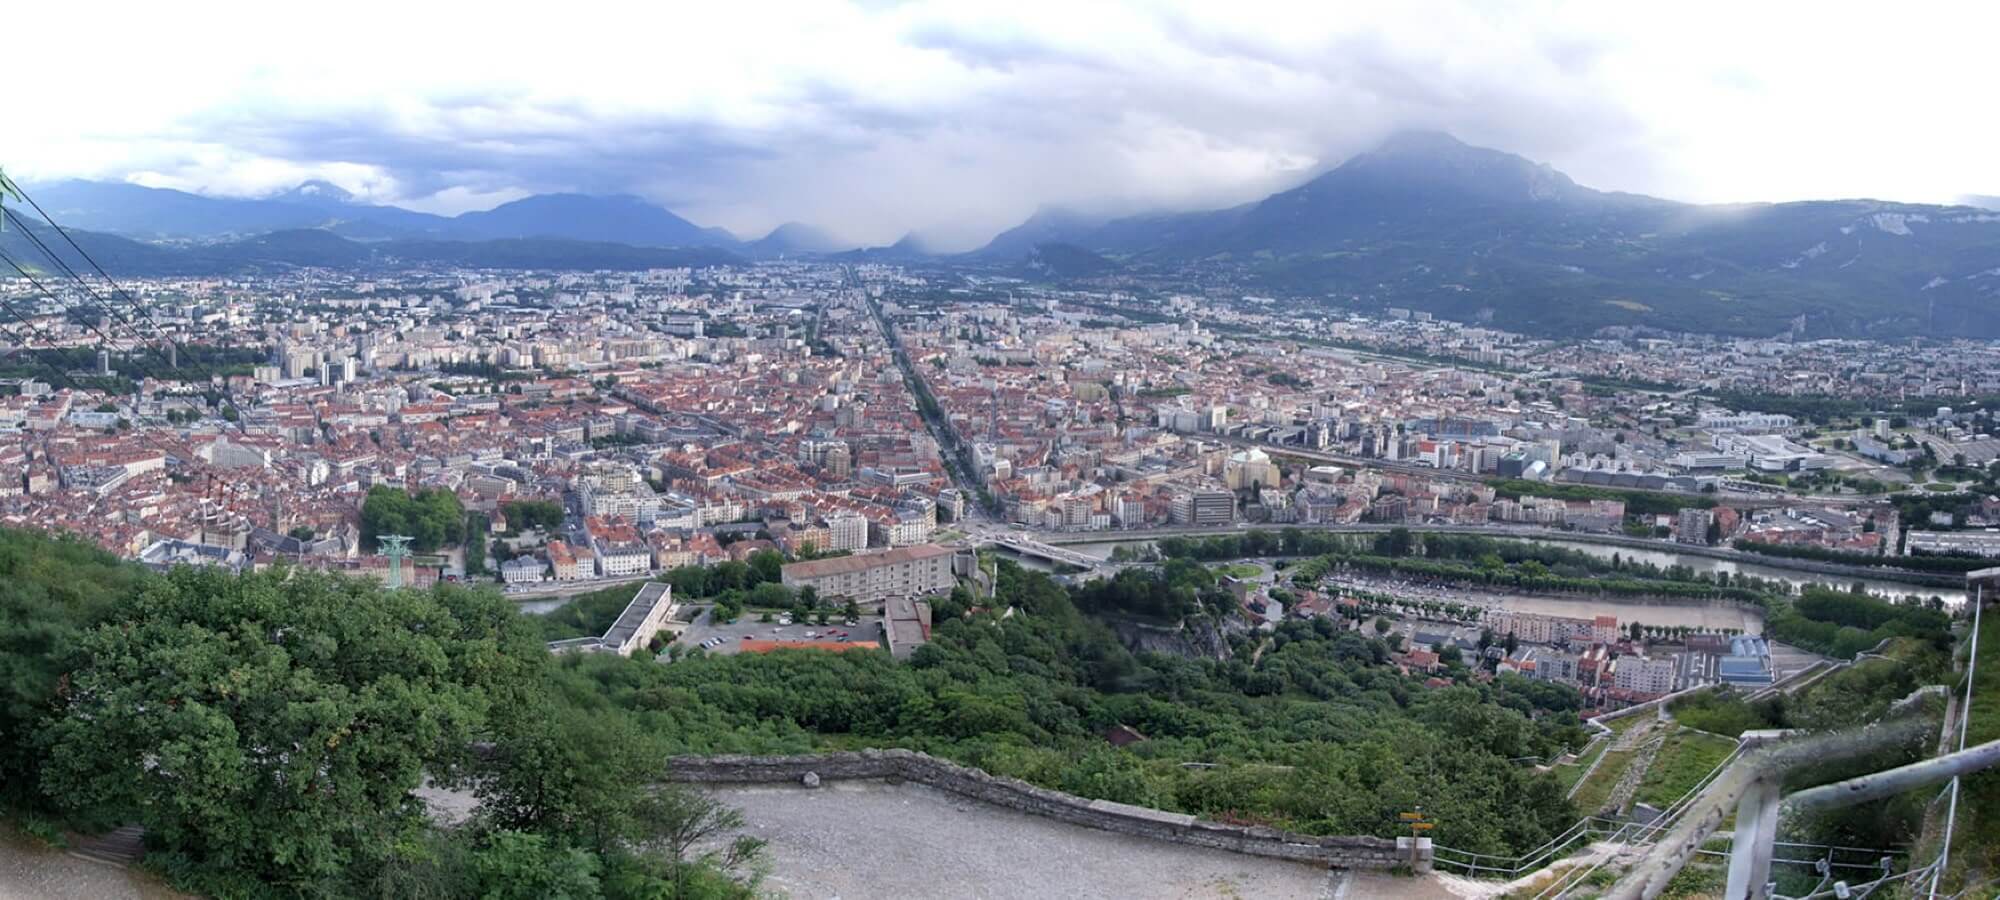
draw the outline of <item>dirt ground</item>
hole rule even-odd
[[[188,900],[187,896],[166,888],[150,875],[140,871],[77,858],[62,850],[46,848],[15,832],[0,829],[0,900],[164,900]]]
[[[718,798],[743,811],[749,834],[769,840],[765,889],[803,900],[842,900],[943,896],[993,900],[1062,898],[1311,898],[1329,900],[1451,900],[1455,896],[1434,881],[1360,872],[1330,871],[1319,867],[1183,846],[1055,822],[967,800],[920,785],[841,781],[815,790],[792,786],[734,786],[717,789]]]

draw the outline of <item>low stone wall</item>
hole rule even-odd
[[[821,780],[867,780],[908,781],[1008,809],[1106,831],[1252,855],[1356,869],[1387,869],[1410,862],[1408,850],[1399,850],[1397,840],[1373,837],[1311,836],[1260,826],[1241,826],[1204,821],[1188,815],[1075,796],[988,773],[909,750],[889,749],[793,756],[734,756],[676,757],[669,762],[668,781],[706,784],[801,783],[809,773]],[[1421,852],[1419,870],[1429,870],[1430,854],[1427,846]]]

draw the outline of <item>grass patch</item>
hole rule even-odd
[[[1637,750],[1606,750],[1603,761],[1587,780],[1583,781],[1572,801],[1577,810],[1587,815],[1598,811],[1609,799],[1614,789],[1632,763]]]
[[[1739,693],[1731,690],[1712,689],[1679,698],[1669,705],[1670,712],[1686,727],[1726,736],[1740,736],[1744,731],[1775,727],[1776,723],[1745,701]]]
[[[1727,739],[1682,728],[1668,736],[1645,775],[1635,795],[1635,800],[1663,809],[1681,797],[1734,751],[1735,743]]]
[[[1726,887],[1726,868],[1717,865],[1696,863],[1684,866],[1664,888],[1660,896],[1662,900],[1709,900],[1722,897]]]
[[[1637,713],[1610,720],[1604,723],[1614,736],[1622,735],[1643,724],[1654,720],[1658,714]]]
[[[1589,768],[1594,763],[1610,748],[1611,740],[1607,739],[1598,742],[1572,765],[1555,767],[1551,773],[1566,792],[1570,790]]]
[[[550,641],[589,636],[594,637],[602,635],[637,594],[644,582],[632,582],[582,594],[540,616],[528,617],[541,626],[544,640]]]
[[[1992,872],[2000,868],[2000,771],[1989,769],[1964,778],[1958,812],[1958,831],[1952,843],[1953,861],[1945,881],[1955,889],[1968,872]],[[1973,697],[1967,722],[1966,746],[1972,746],[2000,738],[2000,606],[1983,610],[1978,638],[1978,658],[1973,668]],[[1954,690],[1964,690],[1961,680]]]
[[[1246,563],[1236,563],[1220,567],[1216,570],[1218,574],[1236,578],[1240,580],[1253,578],[1261,574],[1263,570],[1260,566]]]

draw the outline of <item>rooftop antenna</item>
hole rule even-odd
[[[389,563],[389,571],[387,585],[390,590],[402,588],[402,560],[408,556],[408,546],[413,537],[402,535],[378,535],[376,539],[379,547],[378,555],[386,557]]]

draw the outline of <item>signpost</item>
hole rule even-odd
[[[1427,820],[1421,806],[1417,806],[1414,811],[1399,813],[1399,820],[1411,828],[1410,855],[1410,863],[1412,871],[1419,871],[1421,867],[1421,846],[1424,833],[1434,828],[1436,824]]]

